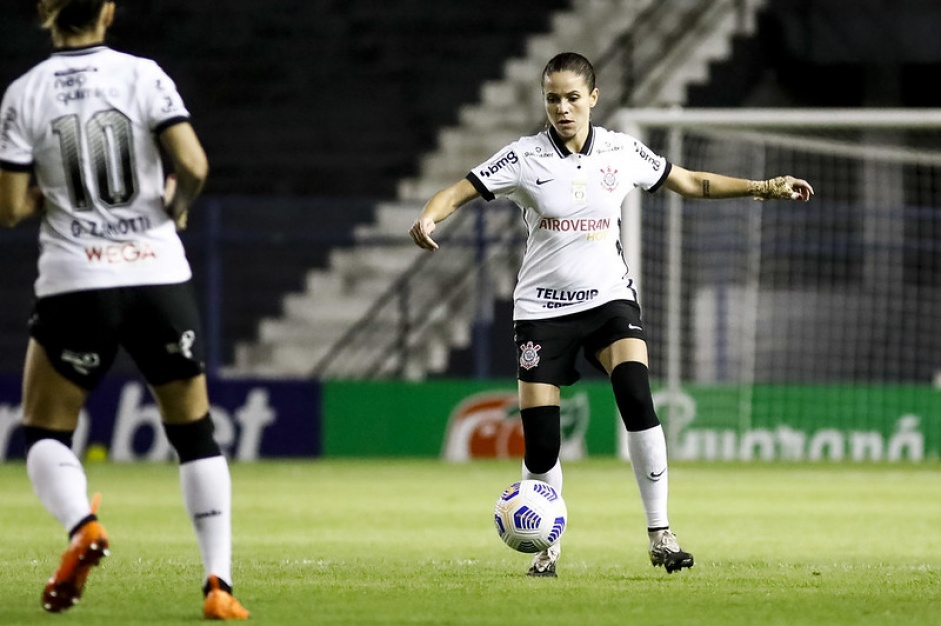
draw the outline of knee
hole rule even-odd
[[[617,405],[623,421],[628,431],[634,432],[649,429],[660,424],[654,408],[649,382],[648,367],[642,363],[629,361],[617,365],[611,373],[611,382]]]
[[[40,427],[24,425],[22,429],[25,442],[25,449],[28,454],[30,448],[39,441],[45,439],[51,439],[59,442],[69,448],[72,447],[74,430],[56,430]]]
[[[181,424],[164,424],[164,429],[169,441],[176,451],[181,464],[197,460],[221,455],[221,450],[213,437],[214,429],[210,415],[207,413],[204,417],[192,422]]]

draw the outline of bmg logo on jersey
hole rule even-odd
[[[515,151],[511,150],[497,158],[493,160],[482,169],[480,170],[479,174],[483,177],[487,178],[496,173],[509,164],[517,164],[519,159]]]
[[[636,154],[642,159],[650,163],[654,171],[659,171],[661,164],[660,158],[656,155],[648,151],[648,149],[640,143],[635,141],[634,144]]]

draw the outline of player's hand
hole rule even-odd
[[[173,219],[177,231],[182,231],[186,229],[188,218],[188,211],[184,211],[175,213],[173,201],[176,193],[177,185],[176,175],[170,174],[165,181],[164,196],[164,206],[169,216]]]
[[[164,206],[169,214],[172,209],[172,204],[177,188],[177,182],[175,174],[171,174],[166,177],[163,198]]]
[[[32,186],[27,189],[27,202],[28,210],[30,215],[37,214],[43,215],[45,211],[45,206],[44,197],[41,190],[38,186]]]
[[[791,192],[789,197],[793,200],[809,201],[814,193],[812,186],[806,181],[801,179],[797,179],[791,176],[785,176],[785,182],[789,187]]]
[[[812,187],[807,181],[789,176],[779,176],[774,178],[762,181],[750,181],[748,189],[749,194],[758,200],[773,199],[785,199],[809,201],[814,192]]]
[[[172,219],[178,232],[186,230],[188,223],[188,211],[184,211]]]
[[[431,250],[437,250],[440,246],[431,238],[431,234],[435,231],[436,225],[433,219],[426,217],[419,217],[413,224],[409,231],[409,233],[416,245],[424,249]]]

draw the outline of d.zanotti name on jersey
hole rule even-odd
[[[109,221],[95,222],[97,221],[74,219],[71,223],[71,234],[77,238],[83,235],[88,235],[94,237],[109,238],[118,235],[124,235],[132,233],[143,233],[152,227],[150,218],[144,215],[131,218],[123,218],[113,222]]]

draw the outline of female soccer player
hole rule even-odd
[[[432,195],[409,232],[416,245],[432,251],[439,247],[431,237],[437,224],[474,197],[508,196],[520,205],[529,236],[514,295],[514,327],[518,361],[518,389],[525,444],[522,478],[543,480],[561,492],[560,436],[560,386],[573,384],[581,376],[574,366],[578,351],[609,375],[616,402],[627,430],[630,457],[646,515],[650,562],[671,572],[694,566],[693,556],[681,548],[670,528],[667,513],[667,452],[663,430],[654,409],[648,378],[648,355],[643,322],[632,277],[621,255],[619,223],[623,198],[637,186],[653,193],[661,187],[691,198],[725,198],[748,197],[810,200],[813,190],[807,182],[787,176],[755,181],[684,169],[659,156],[635,138],[591,124],[590,115],[599,98],[593,66],[584,56],[569,52],[552,57],[541,76],[548,127],[545,132],[518,139],[474,169],[464,179]],[[536,554],[528,573],[535,576],[555,576],[560,546]]]
[[[97,518],[97,497],[89,504],[86,476],[70,445],[84,401],[112,364],[119,344],[124,346],[146,378],[159,406],[167,437],[178,453],[184,501],[196,534],[205,569],[203,616],[213,619],[247,619],[248,613],[231,594],[231,481],[227,462],[214,438],[203,366],[203,342],[196,302],[190,286],[191,271],[175,228],[184,225],[188,208],[201,191],[208,170],[207,159],[174,83],[155,62],[114,51],[104,45],[105,33],[114,20],[115,3],[104,0],[41,0],[38,9],[55,46],[52,55],[8,86],[0,112],[0,222],[9,227],[33,213],[41,213],[39,270],[24,373],[23,416],[28,476],[41,502],[69,533],[70,544],[42,593],[42,607],[51,613],[66,610],[80,599],[91,568],[109,553],[108,536]],[[175,174],[165,184],[159,148],[169,155]]]

